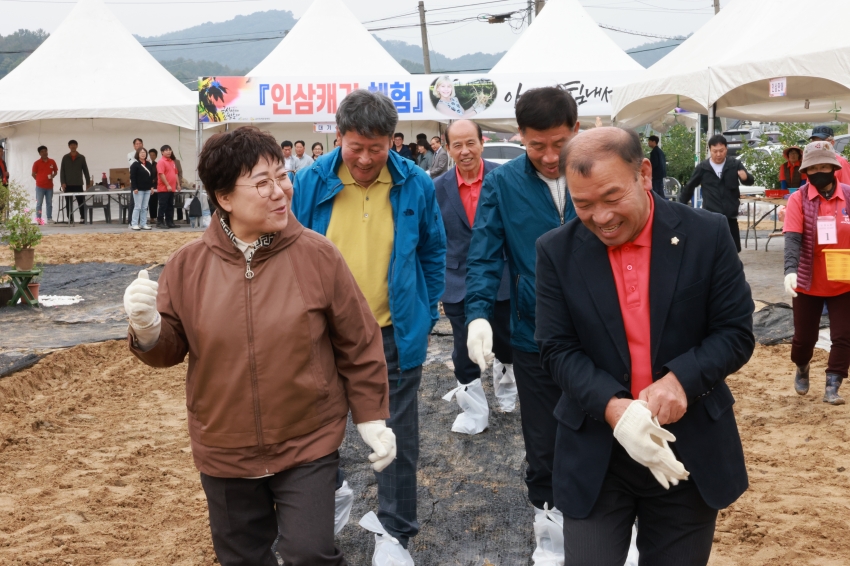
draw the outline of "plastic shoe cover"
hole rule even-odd
[[[638,566],[639,562],[639,554],[638,550],[636,546],[636,542],[637,530],[636,525],[633,526],[630,545],[626,561],[624,566]]]
[[[363,516],[359,522],[360,526],[367,530],[375,533],[375,549],[372,560],[372,566],[414,566],[414,562],[408,551],[400,544],[398,540],[388,534],[382,525],[374,512],[371,511]]]
[[[458,415],[452,427],[452,432],[474,435],[482,432],[488,427],[489,410],[480,377],[467,385],[460,384],[442,398],[449,402],[456,394],[458,406],[464,411]]]
[[[513,364],[502,364],[498,359],[494,359],[493,364],[493,378],[494,390],[500,409],[505,412],[514,412],[518,395]]]
[[[354,493],[345,479],[342,485],[335,493],[335,510],[334,519],[335,523],[334,532],[336,536],[348,523],[354,499]]]
[[[544,509],[535,508],[535,517],[533,527],[536,544],[532,557],[533,565],[538,566],[563,566],[565,562],[563,527],[563,514],[555,508],[548,509],[548,504],[544,504]]]

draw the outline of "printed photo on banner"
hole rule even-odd
[[[435,109],[447,116],[454,118],[471,117],[479,114],[488,108],[495,100],[497,93],[496,85],[490,79],[484,78],[463,82],[456,78],[452,79],[449,75],[443,75],[436,78],[430,89],[431,100]]]

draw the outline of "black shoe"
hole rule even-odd
[[[172,224],[167,225],[167,228],[170,229],[176,229],[181,228],[175,224],[172,223]]]
[[[161,222],[157,222],[155,227],[158,229],[165,229],[166,227],[166,225],[165,224]]]
[[[809,391],[809,376],[810,366],[808,363],[805,367],[798,366],[794,381],[794,387],[797,394],[804,395]]]
[[[838,395],[838,390],[844,378],[836,374],[827,374],[826,376],[826,382],[825,393],[823,398],[823,402],[833,405],[843,405],[846,401]]]

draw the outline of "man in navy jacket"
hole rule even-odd
[[[440,207],[447,238],[446,271],[446,285],[442,300],[444,311],[452,326],[454,348],[452,356],[458,387],[455,391],[458,403],[463,411],[457,418],[452,428],[455,433],[478,434],[487,427],[489,412],[480,377],[481,371],[478,365],[469,358],[467,347],[467,331],[465,309],[467,259],[474,221],[484,177],[500,165],[482,159],[483,135],[480,125],[470,120],[457,120],[446,129],[446,140],[449,151],[456,165],[434,180],[437,201]],[[494,361],[494,390],[503,410],[512,411],[516,401],[516,388],[513,376],[510,329],[509,275],[505,267],[493,310],[494,350],[498,359]]]
[[[752,328],[753,300],[724,216],[671,203],[652,193],[651,167],[634,132],[612,128],[599,128],[577,135],[566,148],[562,162],[579,219],[543,236],[537,243],[537,337],[544,366],[564,392],[555,410],[558,426],[554,468],[555,502],[563,512],[567,565],[622,565],[628,549],[632,522],[638,517],[637,545],[642,564],[706,565],[712,545],[717,510],[732,504],[748,487],[743,451],[732,407],[734,399],[724,379],[748,362],[755,344]]]

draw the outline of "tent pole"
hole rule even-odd
[[[198,170],[197,166],[203,143],[202,132],[202,128],[200,120],[200,116],[198,112],[196,112],[196,157],[195,180],[195,186],[196,190],[201,189],[201,184],[200,179],[198,174]]]
[[[701,158],[701,117],[698,113],[695,128],[695,148],[694,161],[695,167],[700,164]],[[700,196],[701,187],[698,187],[694,194],[693,201],[694,207],[696,207]]]
[[[712,104],[709,108],[708,121],[707,134],[707,138],[710,139],[715,133],[715,124],[716,104]]]

